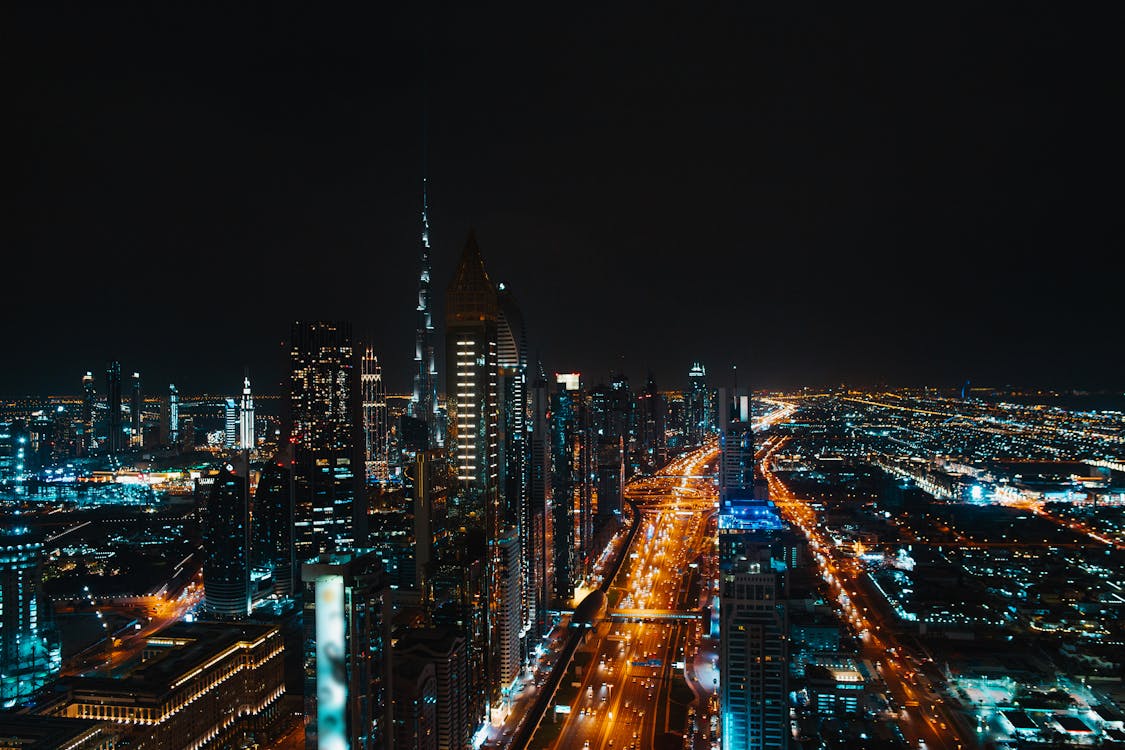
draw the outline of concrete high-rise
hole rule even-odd
[[[295,542],[298,560],[306,560],[332,550],[348,550],[366,545],[366,511],[363,499],[364,472],[359,371],[349,323],[341,321],[297,321],[292,325],[288,395],[288,434],[294,449],[295,508],[294,512]]]
[[[470,636],[471,676],[480,682],[471,690],[471,700],[485,699],[481,707],[495,703],[500,697],[499,686],[494,677],[499,648],[499,635],[494,604],[499,597],[497,550],[501,517],[499,486],[498,294],[486,271],[474,231],[470,230],[455,276],[446,293],[446,318],[447,408],[449,415],[449,440],[456,484],[450,491],[447,510],[450,525],[464,533],[463,548],[469,557],[483,560],[484,596],[475,604],[479,625]]]
[[[498,633],[499,647],[495,664],[495,678],[503,695],[507,696],[520,672],[522,664],[523,638],[526,634],[523,607],[523,557],[517,528],[512,527],[497,542],[497,563],[496,575],[499,584],[496,626]]]
[[[122,452],[125,447],[125,437],[122,421],[122,396],[121,367],[119,361],[111,361],[108,366],[106,372],[107,396],[107,435],[106,448],[108,453],[115,454]]]
[[[578,373],[556,374],[555,392],[550,396],[550,490],[552,517],[553,599],[559,608],[566,608],[583,576],[583,545],[588,546],[591,535],[591,519],[587,502],[589,482],[585,472],[589,462],[589,447],[585,419],[585,402]]]

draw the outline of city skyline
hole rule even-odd
[[[1116,317],[1092,265],[1060,256],[1098,257],[1121,237],[1099,180],[1123,161],[1105,91],[1113,68],[1097,35],[1109,27],[1056,6],[874,14],[730,8],[711,14],[655,7],[538,19],[505,11],[312,12],[276,3],[268,9],[224,9],[223,23],[164,9],[10,8],[13,112],[4,126],[13,163],[8,246],[26,264],[7,294],[3,333],[12,356],[29,364],[0,375],[4,397],[78,391],[82,374],[116,359],[155,385],[235,393],[245,368],[262,394],[281,393],[285,333],[292,318],[349,320],[376,349],[390,393],[410,392],[414,349],[424,140],[433,280],[438,289],[450,280],[466,234],[474,226],[494,279],[508,284],[536,341],[529,357],[549,370],[582,371],[591,383],[621,371],[640,384],[651,369],[660,388],[680,387],[696,358],[717,374],[734,364],[759,386],[981,383],[1120,389],[1121,354],[1097,343],[1112,334]],[[443,300],[435,299],[433,318],[443,320]]]

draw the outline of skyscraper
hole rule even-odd
[[[346,550],[366,544],[366,511],[362,494],[364,477],[359,374],[349,323],[340,321],[298,321],[293,324],[290,347],[289,400],[289,438],[294,448],[295,524],[297,559],[305,560],[332,550]]]
[[[122,405],[121,376],[120,362],[112,361],[108,366],[106,372],[107,394],[107,451],[111,454],[123,452],[125,445],[125,438],[123,430],[121,409]]]
[[[240,431],[239,406],[234,398],[228,397],[224,399],[224,432],[223,447],[229,449],[235,449],[240,447],[239,437]]]
[[[132,389],[130,409],[131,426],[130,433],[130,444],[136,447],[141,447],[143,444],[142,425],[142,418],[143,400],[141,386],[140,376],[138,372],[134,372],[132,378]]]
[[[256,446],[254,401],[252,395],[248,373],[244,378],[243,390],[239,407],[239,432],[238,447],[244,450],[254,450]]]
[[[181,438],[180,431],[179,404],[178,392],[175,384],[169,384],[168,404],[169,424],[169,437],[170,443],[174,445],[178,443]]]
[[[498,582],[497,614],[496,623],[499,645],[495,667],[496,677],[501,691],[505,694],[510,690],[521,669],[523,638],[526,633],[523,609],[523,556],[519,540],[518,530],[512,527],[497,542],[498,549],[496,575]]]
[[[87,371],[82,380],[83,386],[83,397],[81,421],[81,434],[78,442],[83,456],[96,445],[94,426],[94,420],[96,393],[92,373]]]
[[[228,463],[215,478],[206,507],[203,532],[204,553],[203,572],[205,608],[212,616],[222,619],[243,619],[249,616],[251,608],[250,572],[251,560],[249,481],[244,460],[237,469]]]
[[[527,397],[527,337],[522,315],[508,286],[501,282],[498,286],[499,316],[498,320],[499,450],[500,491],[502,495],[503,517],[501,524],[513,527],[517,533],[521,554],[517,581],[520,585],[520,648],[523,658],[529,658],[529,635],[535,618],[535,588],[531,585],[532,565],[530,557],[532,525],[529,491],[529,447],[527,427],[528,402]]]
[[[274,593],[285,597],[295,593],[299,576],[296,565],[294,541],[294,490],[292,466],[292,444],[283,443],[272,460],[263,465],[255,493],[252,514],[253,555],[252,560],[255,567],[266,568],[272,571]]]
[[[559,607],[566,607],[583,575],[580,552],[583,544],[589,542],[591,523],[588,505],[583,505],[583,488],[589,484],[584,475],[588,446],[584,426],[584,401],[578,373],[556,374],[556,389],[550,400],[550,491],[552,515],[553,597]]]
[[[302,565],[302,578],[305,588],[303,617],[305,630],[305,685],[306,750],[390,750],[393,734],[391,719],[391,594],[381,564],[373,552],[362,554],[348,552],[323,556]]]
[[[529,500],[532,529],[530,536],[531,551],[527,554],[531,561],[531,571],[529,578],[534,595],[535,616],[534,637],[540,637],[548,632],[548,607],[554,592],[554,565],[553,532],[554,522],[551,495],[551,434],[548,416],[549,396],[546,378],[540,369],[531,386],[531,414],[529,428]]]
[[[487,274],[474,231],[470,230],[457,271],[446,292],[446,323],[447,401],[456,485],[451,490],[447,510],[451,524],[465,533],[464,548],[469,556],[484,559],[484,593],[476,605],[480,630],[470,635],[471,676],[481,682],[474,689],[474,699],[483,693],[487,706],[499,700],[499,689],[495,669],[499,646],[494,603],[498,601],[497,551],[501,516],[499,488],[498,340],[498,294]]]
[[[720,512],[718,525],[720,578],[720,693],[722,717],[722,741],[724,750],[786,750],[790,733],[788,705],[788,563],[794,557],[785,550],[793,545],[793,536],[770,501],[754,498],[754,454],[749,392],[720,390]]]
[[[419,448],[426,449],[444,446],[444,436],[440,428],[437,397],[437,377],[433,341],[434,331],[431,306],[431,282],[430,251],[426,181],[423,177],[422,207],[421,262],[418,290],[414,385],[411,401],[408,407],[409,415],[425,423],[428,442]]]
[[[386,480],[389,476],[389,428],[386,392],[382,377],[381,366],[370,344],[365,346],[361,364],[361,377],[365,463],[368,479]]]
[[[712,410],[710,395],[706,380],[706,368],[697,361],[693,363],[689,373],[689,388],[685,400],[687,440],[690,445],[698,445],[704,443],[713,431],[711,420]]]
[[[666,403],[663,394],[658,391],[653,376],[650,374],[645,387],[637,399],[637,409],[639,468],[644,471],[653,471],[663,466],[667,461],[667,449],[665,419],[666,413]]]
[[[28,701],[32,696],[45,687],[58,675],[61,667],[61,646],[52,621],[52,609],[44,591],[42,577],[43,545],[23,527],[7,527],[0,530],[0,708],[10,708]]]

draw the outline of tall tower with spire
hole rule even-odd
[[[425,423],[429,449],[440,447],[445,443],[439,424],[437,394],[437,378],[433,340],[434,331],[431,302],[431,268],[426,184],[427,180],[423,176],[422,207],[421,262],[418,291],[414,381],[412,398],[408,408],[409,415]]]

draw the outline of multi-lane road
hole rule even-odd
[[[565,722],[552,748],[652,748],[665,739],[681,733],[687,704],[695,697],[684,679],[683,661],[690,656],[703,625],[700,614],[698,560],[713,542],[707,537],[708,515],[714,512],[713,481],[708,473],[718,451],[712,444],[672,462],[658,475],[640,480],[626,488],[626,497],[639,501],[639,529],[624,565],[609,590],[609,616],[593,630],[580,652],[581,673],[568,690],[560,692],[564,712],[557,717]]]

